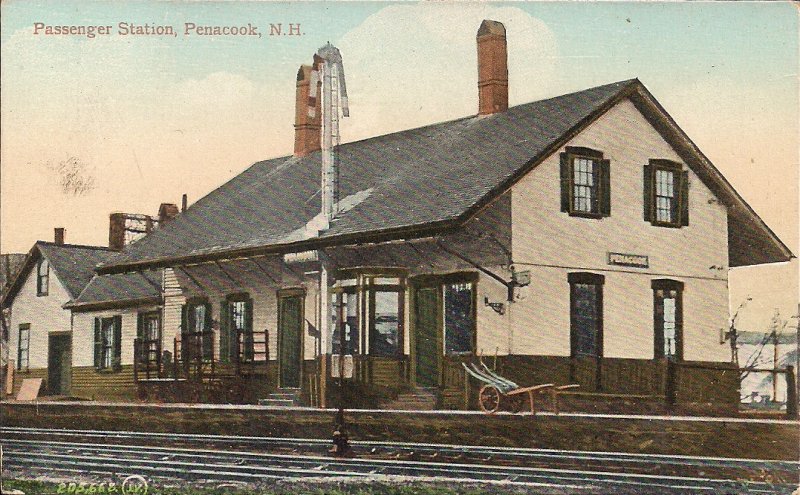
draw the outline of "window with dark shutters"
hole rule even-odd
[[[643,179],[643,198],[644,220],[656,226],[671,227],[689,226],[689,199],[688,190],[689,184],[688,171],[682,170],[682,164],[668,160],[660,159],[651,159],[648,164],[644,166]]]
[[[603,153],[589,148],[577,147],[567,147],[565,152],[560,154],[560,169],[561,211],[566,212],[573,216],[597,218],[611,215],[611,201],[610,160],[603,158]]]

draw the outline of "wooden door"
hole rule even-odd
[[[442,354],[439,336],[440,332],[439,287],[420,287],[415,290],[414,305],[415,359],[416,385],[422,387],[437,387],[439,383],[440,360]]]
[[[51,395],[65,395],[69,393],[70,380],[71,354],[71,335],[50,335],[48,349],[48,389]]]
[[[279,298],[279,336],[279,383],[282,388],[300,388],[302,357],[303,296],[285,296]]]

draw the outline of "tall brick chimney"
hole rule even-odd
[[[487,115],[502,112],[508,109],[508,79],[506,31],[504,25],[497,21],[483,20],[477,33],[478,72],[479,104],[479,115]]]
[[[109,230],[109,248],[113,250],[121,251],[125,245],[125,213],[110,213]]]
[[[166,222],[176,217],[180,212],[180,211],[177,205],[172,203],[161,203],[158,213],[158,218],[159,226],[161,226]]]
[[[320,89],[317,87],[316,108],[315,117],[309,117],[308,112],[309,89],[312,67],[303,64],[297,72],[296,93],[295,124],[295,133],[294,156],[303,156],[321,149],[320,133],[321,131],[321,100]]]
[[[54,243],[57,245],[64,245],[65,241],[65,228],[61,227],[58,227],[54,228]]]

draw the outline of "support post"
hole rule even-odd
[[[797,394],[795,370],[794,366],[790,365],[786,367],[787,405],[787,416],[792,419],[798,419],[798,399]]]

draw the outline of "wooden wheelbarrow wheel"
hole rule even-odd
[[[482,410],[487,414],[492,414],[499,410],[501,398],[501,393],[494,385],[484,385],[479,392],[479,403]]]

